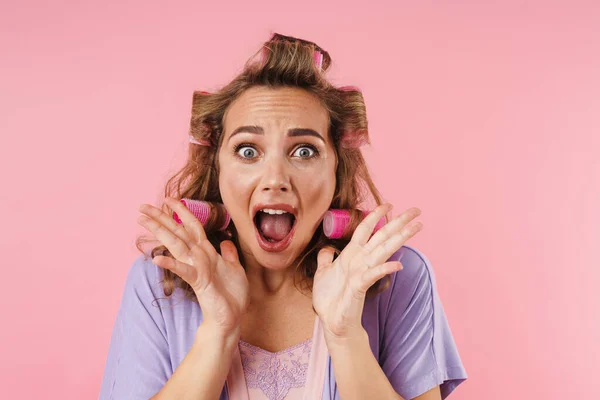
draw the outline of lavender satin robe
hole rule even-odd
[[[371,350],[395,390],[405,399],[411,399],[440,384],[443,400],[468,377],[462,363],[437,291],[434,272],[427,258],[415,248],[405,245],[391,256],[389,260],[400,260],[405,268],[392,274],[391,286],[382,293],[366,299],[361,323],[368,333]],[[160,284],[163,270],[140,254],[130,267],[113,330],[99,397],[100,400],[142,399],[147,400],[161,389],[192,346],[197,328],[204,319],[199,304],[185,299],[179,288],[166,300]],[[328,357],[323,388],[323,400],[340,400],[331,361]],[[225,384],[219,400],[230,400]]]

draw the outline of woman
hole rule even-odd
[[[194,95],[190,136],[191,145],[189,163],[168,183],[162,209],[142,204],[139,222],[163,244],[153,249],[152,260],[141,255],[131,267],[113,333],[100,395],[101,399],[303,399],[442,399],[467,378],[436,290],[434,274],[425,255],[403,244],[422,228],[415,220],[421,210],[412,207],[390,221],[386,216],[392,205],[384,204],[369,175],[359,147],[369,141],[363,96],[353,87],[334,88],[323,76],[331,61],[328,53],[312,42],[275,34],[232,82],[217,93],[198,92]],[[369,194],[379,206],[364,218],[359,211],[350,211],[351,221],[342,238],[326,237],[321,223],[327,209],[358,210]],[[179,199],[205,200],[215,205],[210,220],[204,227]],[[232,221],[222,231],[223,207]],[[388,223],[375,230],[382,217]]]

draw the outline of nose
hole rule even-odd
[[[291,186],[289,173],[286,170],[285,161],[280,158],[282,157],[272,157],[265,162],[261,182],[261,191],[282,192],[287,192],[291,191]]]

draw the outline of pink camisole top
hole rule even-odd
[[[233,361],[226,382],[230,400],[320,400],[322,396],[325,374],[328,361],[328,353],[320,321],[316,315],[312,338],[283,350],[273,353],[240,340],[238,346],[233,356]]]

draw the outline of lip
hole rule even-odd
[[[286,249],[290,244],[294,236],[298,220],[297,209],[292,205],[284,203],[257,203],[252,210],[252,219],[256,237],[260,247],[265,251],[270,252],[280,252]],[[254,220],[258,211],[265,209],[282,210],[291,214],[294,216],[294,222],[292,228],[286,237],[276,243],[272,243],[265,240],[259,232]]]

